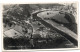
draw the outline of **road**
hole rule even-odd
[[[58,25],[56,22],[49,20],[43,20],[42,17],[37,16],[38,13],[41,13],[39,12],[32,14],[34,20],[35,19],[39,21],[47,27],[51,29],[54,29],[59,33],[69,40],[76,45],[77,45],[77,38],[78,38],[76,34],[67,28],[63,26]],[[41,12],[43,12],[42,10]],[[57,25],[54,25],[55,24]]]

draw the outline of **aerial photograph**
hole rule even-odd
[[[3,14],[2,12],[3,18],[2,17],[3,21],[3,49],[6,50],[17,50],[21,49],[19,50],[30,49],[51,49],[66,48],[78,48],[78,35],[77,31],[78,33],[77,28],[77,4],[75,3],[38,3],[40,4],[36,3],[34,4],[4,4],[3,7]]]

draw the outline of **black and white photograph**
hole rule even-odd
[[[3,47],[4,50],[23,50],[27,49],[25,50],[30,49],[53,49],[68,48],[78,48],[78,25],[77,21],[78,17],[77,18],[78,12],[77,12],[78,10],[77,3],[33,3],[35,4],[31,3],[29,4],[25,3],[27,4],[3,4],[2,8],[3,6],[2,16],[4,17],[2,18],[3,20]]]

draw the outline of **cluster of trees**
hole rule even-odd
[[[31,15],[30,12],[31,11],[29,5],[27,4],[10,4],[8,5],[3,5],[3,23],[4,23],[9,26],[11,26],[13,23],[13,21],[17,23],[20,22],[25,19],[25,20],[29,18],[30,18]]]
[[[77,11],[77,7],[75,6],[78,6],[74,3],[70,4],[66,4],[63,9],[63,10],[68,12],[69,13],[74,14],[75,13],[76,15]]]
[[[16,19],[23,20],[25,18],[31,17],[30,16],[30,9],[29,5],[20,5],[16,4],[14,5],[4,5],[3,8],[4,8],[3,13],[3,18],[6,18],[11,19],[9,20],[13,19],[18,20]],[[4,20],[5,19],[3,19],[3,20]]]

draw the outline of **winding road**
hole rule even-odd
[[[43,12],[45,11],[40,11],[32,14],[34,20],[36,20],[40,22],[47,27],[51,29],[54,29],[55,30],[66,38],[76,45],[78,45],[77,41],[79,41],[77,39],[78,37],[75,33],[64,26],[61,26],[57,23],[51,20],[46,20],[42,19],[42,17],[36,15],[39,13]],[[54,25],[55,24],[57,25]]]

